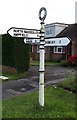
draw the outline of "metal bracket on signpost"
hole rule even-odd
[[[39,104],[40,106],[44,106],[44,74],[45,70],[44,65],[44,56],[45,50],[44,49],[45,41],[44,37],[45,39],[45,34],[44,21],[46,17],[47,13],[46,9],[43,7],[42,7],[39,12],[39,18],[41,21],[40,25],[41,23],[40,35],[40,48],[39,46],[40,52],[40,59],[39,72],[40,73],[39,80]],[[41,17],[43,11],[44,11],[44,15],[45,16]]]

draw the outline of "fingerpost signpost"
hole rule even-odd
[[[46,9],[43,7],[42,7],[39,12],[39,19],[41,20],[41,24],[40,35],[40,45],[39,49],[40,53],[40,60],[39,71],[40,75],[39,80],[39,104],[40,106],[44,106],[44,74],[45,70],[44,65],[44,56],[45,50],[44,49],[45,41],[44,37],[45,39],[45,34],[44,21],[46,17],[47,13]],[[44,16],[40,16],[42,15],[42,12],[44,12]]]
[[[25,40],[26,43],[31,43],[31,40],[29,42],[29,39],[38,39],[40,38],[40,44],[39,49],[40,53],[40,57],[39,72],[39,104],[40,106],[44,106],[44,74],[45,70],[44,65],[44,57],[45,49],[44,51],[45,39],[45,34],[44,21],[47,15],[47,11],[45,7],[42,7],[39,11],[39,18],[41,22],[41,24],[40,22],[41,26],[40,30],[33,29],[19,28],[14,27],[10,28],[7,32],[9,34],[13,37],[19,37],[26,38],[26,42]]]

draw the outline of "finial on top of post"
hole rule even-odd
[[[42,7],[39,11],[39,20],[40,18],[41,22],[45,22],[44,21],[47,15],[47,11],[45,7]],[[42,17],[42,12],[44,12],[44,15]]]

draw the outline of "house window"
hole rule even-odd
[[[62,52],[62,48],[58,48],[58,52]]]
[[[46,28],[45,34],[48,35],[52,34],[52,29],[50,28]]]
[[[62,53],[62,47],[54,47],[54,53]]]

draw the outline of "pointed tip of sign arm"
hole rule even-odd
[[[11,28],[7,30],[7,34],[9,34],[9,31],[14,27],[11,27]]]
[[[9,33],[10,30],[15,29],[16,29],[16,27],[12,27],[7,30],[7,34],[9,34],[11,36]]]

